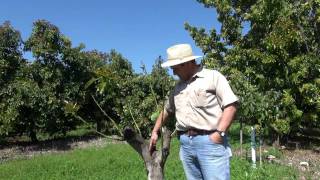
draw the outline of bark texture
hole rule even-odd
[[[144,161],[147,172],[147,174],[148,180],[163,180],[164,178],[164,166],[167,158],[169,154],[170,147],[171,135],[172,131],[165,127],[162,128],[162,133],[161,146],[160,150],[158,150],[154,149],[151,153],[149,150],[149,141],[144,139],[141,135],[137,133],[130,127],[126,127],[123,132],[124,136],[124,138],[130,145],[135,151],[137,151]]]

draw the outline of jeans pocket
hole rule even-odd
[[[211,138],[211,134],[209,134],[208,137],[209,142],[213,144],[218,144],[222,145],[224,142],[223,143],[224,139],[222,139],[222,142],[217,142]]]
[[[207,144],[206,144],[204,149],[207,149],[205,150],[208,155],[214,157],[220,157],[225,155],[226,150],[223,144],[219,144],[212,141],[209,135],[207,137]]]
[[[183,134],[179,135],[179,138],[178,138],[181,145],[185,144],[187,140],[187,138],[186,140],[187,136]]]

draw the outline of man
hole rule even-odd
[[[236,106],[238,99],[231,89],[225,77],[217,71],[206,69],[196,64],[195,59],[201,57],[193,55],[190,44],[178,44],[167,49],[168,60],[162,64],[162,67],[171,67],[174,74],[178,76],[180,80],[172,91],[163,111],[160,114],[153,129],[151,137],[149,151],[153,150],[158,138],[158,133],[163,123],[171,116],[175,116],[176,120],[176,128],[180,144],[180,158],[182,162],[187,179],[192,180],[196,180],[203,179],[207,180],[212,179],[230,179],[230,169],[229,160],[231,156],[231,151],[227,142],[226,133],[233,120],[236,110]]]

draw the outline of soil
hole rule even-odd
[[[316,150],[311,150],[303,149],[305,150],[297,149],[295,150],[284,150],[284,158],[281,163],[285,165],[293,166],[299,170],[300,174],[300,179],[312,179],[319,180],[320,178],[320,153]]]
[[[58,139],[45,141],[41,141],[36,143],[26,142],[19,142],[12,140],[0,145],[0,164],[9,160],[25,158],[30,158],[36,155],[42,154],[53,153],[64,153],[76,149],[81,149],[91,147],[102,147],[108,144],[113,143],[125,143],[124,141],[120,141],[121,138],[114,136],[110,136],[108,139],[99,137],[92,135],[88,135],[90,136],[76,137],[66,138],[62,139]]]
[[[0,165],[5,162],[10,160],[17,159],[26,159],[40,154],[55,153],[64,153],[75,149],[79,149],[91,147],[103,147],[111,143],[126,143],[125,141],[121,141],[121,138],[114,136],[108,138],[108,139],[95,136],[88,136],[84,137],[80,137],[64,139],[59,139],[35,143],[23,142],[7,142],[4,144],[0,145]],[[299,179],[320,179],[320,149],[308,149],[292,148],[288,148],[283,146],[280,148],[283,155],[280,159],[275,158],[271,160],[265,159],[264,158],[263,163],[275,163],[288,166],[292,166],[299,171]],[[240,150],[234,150],[234,155],[239,155]],[[266,146],[264,149],[268,149]]]
[[[320,180],[320,148],[297,148],[290,146],[289,147],[283,146],[279,147],[280,157],[270,156],[272,154],[266,150],[271,148],[271,146],[262,146],[262,153],[262,163],[270,163],[277,164],[294,167],[299,173],[299,179],[302,180],[310,179],[315,180]],[[251,157],[245,157],[245,155],[250,156],[251,152],[245,152],[245,149],[242,153],[242,157],[251,161]],[[236,149],[232,151],[236,156],[240,156],[240,149]],[[259,165],[259,149],[256,150],[257,160],[256,160]]]

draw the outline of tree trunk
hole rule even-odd
[[[38,140],[36,134],[34,130],[30,130],[30,134],[29,135],[31,139],[32,142],[35,143],[33,142],[38,142]]]
[[[275,147],[280,147],[280,135],[276,134],[276,137],[273,141],[272,146]]]
[[[133,148],[137,151],[144,161],[147,172],[147,174],[148,180],[163,180],[164,178],[164,166],[167,158],[169,154],[170,147],[171,135],[172,131],[169,130],[165,127],[163,127],[163,137],[161,149],[160,151],[155,150],[152,152],[149,151],[149,141],[145,140],[141,135],[136,133],[131,127],[126,127],[123,132],[124,136],[124,138],[130,145]]]
[[[38,141],[35,128],[35,123],[31,118],[30,122],[29,131],[29,137],[30,137],[32,142],[35,143],[33,142],[38,142]]]
[[[99,119],[100,120],[96,120],[96,129],[98,132],[102,132],[102,121]]]

